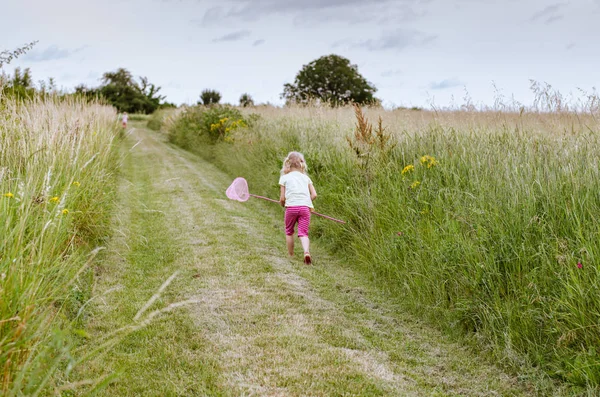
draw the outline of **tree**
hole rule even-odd
[[[117,71],[104,73],[102,80],[102,84],[97,90],[97,92],[120,111],[132,113],[143,113],[148,114],[153,112],[158,109],[162,101],[165,97],[158,94],[161,88],[149,83],[148,78],[144,77],[140,77],[140,84],[136,82],[130,71],[120,67]],[[75,91],[88,94],[96,92],[92,89],[88,89],[84,86],[78,86]]]
[[[243,94],[242,94],[239,100],[239,104],[243,107],[254,106],[254,101],[252,97],[249,94],[245,93]]]
[[[148,78],[146,77],[140,77],[141,85],[141,91],[145,96],[147,98],[148,102],[153,109],[147,113],[151,113],[160,107],[161,103],[166,97],[158,94],[161,88],[162,87],[157,87],[153,84],[149,83]]]
[[[34,86],[30,69],[28,67],[22,71],[18,66],[14,71],[12,77],[4,75],[2,79],[4,83],[0,88],[4,94],[13,97],[23,99],[32,99],[36,92],[35,84]]]
[[[28,68],[22,69],[18,67],[13,71],[13,75],[8,75],[2,72],[0,75],[0,96],[4,96],[21,99],[31,99],[37,96],[43,97],[50,96],[64,97],[68,95],[58,89],[54,78],[49,77],[47,81],[42,80],[38,80],[37,86],[33,81],[31,70]]]
[[[198,104],[209,105],[218,104],[221,99],[221,95],[218,91],[209,89],[204,89],[206,90],[203,90],[200,96],[200,101],[198,101]]]
[[[5,64],[9,64],[13,59],[17,58],[33,48],[39,41],[34,41],[12,51],[5,50],[0,52],[0,69]]]
[[[361,104],[368,104],[378,102],[373,95],[378,90],[360,74],[356,65],[351,64],[347,58],[332,54],[317,59],[304,66],[298,73],[295,78],[294,84],[285,84],[281,97],[288,103],[299,103],[304,104],[316,99],[334,106],[344,105],[351,102]]]
[[[102,83],[98,90],[99,94],[120,111],[134,113],[143,107],[144,99],[140,89],[130,72],[124,68],[120,68],[113,72],[107,72],[103,74]]]

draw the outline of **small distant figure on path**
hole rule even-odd
[[[128,116],[127,112],[124,112],[122,116],[122,123],[124,129],[125,127],[126,129],[128,120]]]
[[[307,167],[303,154],[298,152],[290,152],[284,161],[279,181],[280,189],[280,204],[286,208],[285,215],[286,242],[289,255],[293,257],[294,251],[294,229],[297,222],[298,226],[298,235],[304,251],[304,263],[308,265],[312,263],[309,247],[308,229],[310,224],[311,212],[314,208],[312,202],[318,196],[310,178],[306,175]]]

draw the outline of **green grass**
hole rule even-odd
[[[101,284],[117,282],[119,290],[113,294],[124,299],[115,302],[115,311],[106,316],[101,313],[90,314],[90,325],[96,334],[131,325],[137,312],[167,278],[181,265],[175,262],[182,247],[174,240],[165,216],[156,209],[165,198],[152,186],[151,173],[136,158],[136,154],[128,157],[124,165],[124,178],[132,183],[119,199],[129,205],[121,210],[124,217],[115,218],[116,230],[125,231],[129,237],[122,242],[129,248],[124,258],[109,254],[101,264],[103,271]],[[97,377],[104,374],[107,366],[125,380],[112,383],[106,390],[107,395],[131,396],[144,395],[204,395],[212,393],[217,375],[215,365],[208,359],[196,364],[185,359],[186,355],[204,350],[207,342],[196,330],[190,318],[180,311],[173,311],[168,317],[156,320],[151,327],[147,327],[128,335],[113,349],[106,353],[111,360],[106,360],[102,357],[87,366],[100,373],[90,377]],[[158,301],[162,302],[176,300],[180,294],[176,292],[180,284],[176,281]],[[98,360],[102,362],[101,367],[96,367]]]
[[[88,313],[88,328],[91,338],[85,346],[94,347],[114,330],[136,326],[135,315],[168,277],[181,268],[181,251],[186,249],[173,236],[172,221],[159,209],[170,192],[158,190],[153,184],[151,168],[155,165],[136,152],[128,155],[123,165],[121,178],[128,187],[120,191],[120,205],[114,218],[113,227],[116,232],[110,250],[99,265],[101,270],[97,295],[109,292],[105,299],[110,300],[111,307]],[[225,395],[217,390],[218,366],[210,357],[202,356],[208,342],[195,328],[193,321],[182,310],[174,310],[166,316],[159,317],[148,326],[134,332],[128,332],[117,345],[98,357],[86,363],[83,369],[75,375],[74,379],[102,378],[108,373],[115,373],[117,381],[111,382],[103,392],[107,395],[131,396],[146,395]],[[181,279],[177,278],[153,306],[148,307],[150,311],[164,307],[166,302],[180,301],[185,294],[181,289]],[[200,354],[199,362],[189,361],[188,356]],[[128,149],[133,145],[128,141]]]
[[[247,177],[252,194],[277,196],[276,181],[282,158],[293,149],[304,153],[319,195],[317,210],[349,221],[345,228],[333,223],[315,225],[312,234],[329,243],[332,248],[351,259],[353,266],[381,283],[381,287],[401,297],[406,306],[454,335],[465,335],[512,368],[541,367],[552,376],[593,392],[600,383],[600,359],[597,354],[600,303],[596,298],[600,280],[596,259],[600,251],[596,214],[600,211],[597,196],[600,186],[597,159],[599,126],[597,119],[589,115],[523,113],[519,114],[481,113],[379,112],[391,141],[379,148],[377,137],[354,138],[351,109],[321,110],[265,110],[250,129],[236,131],[233,142],[210,144],[197,125],[195,110],[182,113],[167,130],[174,141],[206,158],[231,175]],[[438,164],[429,168],[420,159],[429,154]],[[413,165],[415,170],[402,173],[407,165]]]
[[[150,120],[151,116],[151,115],[135,113],[129,115],[129,120],[132,121],[146,121]]]

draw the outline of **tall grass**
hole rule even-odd
[[[21,102],[0,98],[0,365],[3,374],[0,383],[1,395],[37,395],[60,387],[69,388],[64,382],[76,359],[71,356],[70,344],[81,317],[80,309],[88,296],[92,271],[88,268],[106,233],[110,204],[113,199],[114,172],[117,165],[114,143],[119,131],[115,128],[116,112],[110,107],[84,103],[74,100],[37,100]]]
[[[179,114],[183,109],[177,108],[166,108],[164,109],[160,109],[156,111],[150,115],[147,121],[147,127],[151,129],[156,131],[160,131],[167,124]]]
[[[367,109],[366,116],[381,123],[370,124],[351,108],[257,108],[260,117],[246,129],[236,131],[234,142],[208,143],[194,118],[197,110],[184,111],[167,129],[174,142],[185,142],[188,148],[206,157],[233,176],[246,176],[252,193],[276,197],[281,160],[289,150],[303,151],[319,195],[316,209],[348,221],[347,227],[314,219],[311,234],[329,242],[337,252],[349,258],[348,264],[371,274],[385,288],[396,293],[409,308],[435,322],[451,333],[469,336],[504,363],[516,367],[539,366],[553,376],[593,390],[600,385],[600,301],[598,295],[600,284],[599,167],[600,123],[593,113],[532,111],[522,108],[520,112],[426,111]]]

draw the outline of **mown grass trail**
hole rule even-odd
[[[318,241],[312,241],[316,267],[301,265],[300,255],[294,261],[286,258],[281,213],[267,203],[252,201],[245,204],[227,201],[224,192],[232,178],[195,156],[167,144],[161,135],[136,127],[124,144],[128,153],[123,169],[114,237],[100,266],[95,292],[98,296],[89,319],[89,334],[94,341],[116,329],[135,322],[133,318],[167,278],[177,271],[178,275],[149,310],[159,309],[176,302],[191,300],[196,302],[161,315],[147,327],[128,336],[109,353],[86,365],[81,377],[93,377],[115,372],[121,376],[102,393],[108,396],[143,396],[258,395],[262,396],[397,395],[528,395],[535,392],[460,346],[445,341],[443,337],[406,314],[362,276],[351,271],[341,262],[320,249]]]

